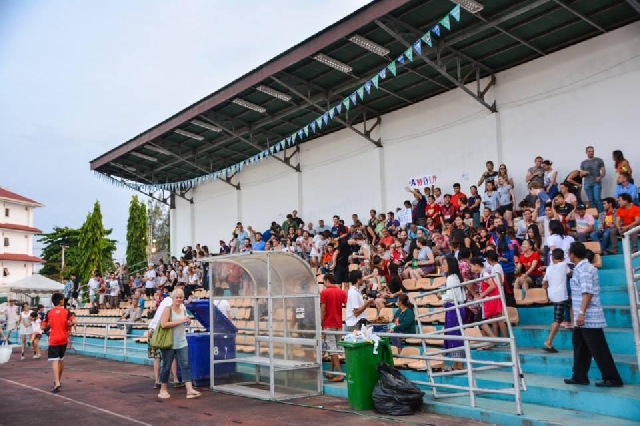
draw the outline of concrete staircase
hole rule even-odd
[[[519,307],[520,323],[514,329],[523,372],[527,383],[527,391],[522,393],[524,415],[515,415],[515,404],[512,397],[492,394],[477,397],[477,408],[470,408],[468,396],[433,399],[431,391],[427,388],[423,411],[503,425],[623,425],[640,424],[640,375],[638,371],[622,255],[603,257],[603,267],[599,270],[602,301],[609,326],[605,331],[608,343],[625,384],[623,388],[604,389],[596,387],[593,383],[602,379],[594,362],[589,375],[592,384],[588,386],[573,386],[564,384],[563,379],[572,376],[573,355],[570,331],[560,330],[554,341],[554,345],[560,352],[556,354],[548,354],[542,350],[553,315],[551,307]],[[511,370],[505,369],[476,373],[478,386],[490,388],[503,388],[513,382]],[[510,360],[506,348],[474,353],[474,358],[501,361]],[[347,389],[343,383],[325,385],[325,394],[347,398]],[[445,383],[465,385],[467,381],[466,375],[442,377],[438,379]],[[427,373],[405,370],[404,374],[411,379],[424,380]]]

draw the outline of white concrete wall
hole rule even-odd
[[[33,273],[34,264],[30,263],[26,263],[13,261],[0,261],[0,291],[2,285],[8,284],[14,282],[18,280],[32,275]],[[8,268],[10,276],[5,277],[3,274],[4,268]]]
[[[7,201],[0,201],[0,223],[8,223],[26,226],[33,226],[33,217],[32,212],[33,208],[20,204],[14,203]],[[9,209],[9,217],[5,216],[5,209]]]
[[[28,234],[24,232],[8,230],[0,230],[0,252],[32,255],[32,234]],[[8,238],[10,246],[6,247],[4,246],[4,238]]]
[[[384,116],[375,136],[381,136],[384,149],[379,149],[347,129],[302,145],[300,157],[302,173],[297,173],[272,159],[245,168],[235,180],[241,182],[242,190],[237,191],[227,184],[218,182],[198,187],[192,194],[195,201],[192,206],[178,198],[171,238],[173,254],[184,245],[196,243],[207,244],[215,251],[219,239],[229,240],[235,222],[239,220],[260,230],[266,229],[272,220],[282,221],[285,214],[297,207],[304,221],[330,220],[332,214],[340,214],[348,223],[353,212],[366,219],[370,207],[385,211],[396,208],[409,196],[403,189],[410,177],[425,173],[437,175],[437,186],[450,193],[453,182],[460,182],[467,193],[469,185],[477,182],[487,160],[506,164],[515,181],[517,195],[520,200],[526,193],[524,176],[538,154],[553,161],[561,179],[580,165],[586,145],[594,145],[598,156],[604,159],[608,172],[602,195],[613,192],[613,165],[611,151],[621,148],[633,168],[640,172],[640,151],[637,140],[640,133],[638,100],[640,96],[640,22],[615,31],[498,74],[496,87],[488,95],[497,100],[499,114],[491,113],[460,90],[455,90]]]

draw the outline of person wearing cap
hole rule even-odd
[[[594,225],[595,221],[594,217],[590,214],[586,213],[586,206],[583,204],[579,204],[573,212],[569,216],[569,220],[575,220],[576,226],[576,239],[580,242],[587,242],[591,234],[594,230]]]
[[[542,162],[542,165],[544,170],[543,177],[543,184],[548,195],[551,199],[558,193],[557,178],[557,172],[552,168],[553,163],[551,160],[547,159]]]

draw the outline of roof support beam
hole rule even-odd
[[[480,89],[477,94],[467,88],[465,84],[458,78],[449,74],[440,64],[434,62],[423,53],[418,55],[423,61],[436,70],[442,75],[490,111],[493,112],[497,112],[495,100],[490,106],[485,100]],[[404,39],[395,31],[390,27],[394,23],[383,23],[379,18],[374,22],[386,32],[408,48],[412,45]],[[480,67],[477,62],[474,66],[478,69],[477,75],[479,78],[480,71]],[[493,84],[495,77],[491,72],[491,80],[489,84]]]
[[[320,113],[324,113],[325,109],[318,103],[314,101],[308,97],[304,94],[297,90],[291,85],[286,82],[282,79],[272,76],[271,78],[276,82],[307,102],[315,107]],[[378,147],[382,147],[380,139],[376,140],[372,139],[369,135],[357,129],[347,122],[337,116],[334,116],[334,120],[342,124],[357,134],[373,144]]]
[[[204,113],[200,115],[212,124],[217,126],[221,128],[225,132],[232,136],[241,140],[259,150],[264,150],[265,148],[252,141],[252,133],[250,129],[250,140],[232,130],[212,120]],[[300,173],[300,166],[295,167],[290,164],[290,162],[283,160],[277,156],[273,155],[271,157],[284,164],[296,171]]]
[[[504,34],[517,41],[521,44],[525,46],[534,51],[542,56],[546,56],[546,54],[541,50],[537,48],[528,42],[518,37],[512,33],[489,21],[483,17],[479,14],[474,14],[477,18]]]
[[[166,155],[170,155],[173,157],[200,170],[207,174],[212,173],[212,170],[208,170],[202,167],[194,162],[187,159],[182,156],[175,153],[169,151],[153,143],[149,144],[160,150],[166,151]],[[165,164],[165,166],[161,166],[156,169],[156,171],[161,170],[167,167]],[[163,138],[155,138],[158,140]]]
[[[606,34],[606,30],[585,16],[569,6],[564,3],[560,0],[554,0],[555,4],[556,3],[573,14],[589,24],[597,29],[601,32]],[[634,0],[628,0],[631,1],[636,1]]]
[[[632,8],[634,8],[640,15],[640,2],[637,0],[627,0],[627,1]]]

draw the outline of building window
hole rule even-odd
[[[3,268],[3,276],[6,277],[10,276],[10,273],[8,268]]]
[[[8,247],[10,246],[9,242],[9,238],[8,237],[4,237],[4,247]]]
[[[5,208],[5,217],[9,217],[10,215],[10,210],[9,208]]]

